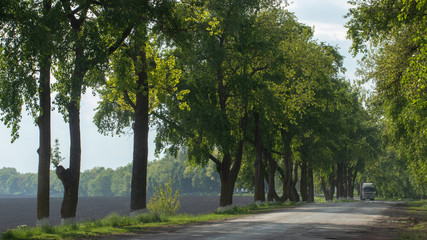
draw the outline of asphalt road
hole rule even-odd
[[[253,239],[358,239],[395,239],[394,232],[380,231],[376,231],[375,224],[379,221],[384,221],[386,211],[392,208],[395,202],[366,201],[356,201],[358,202],[315,204],[308,204],[292,209],[286,209],[275,212],[251,215],[242,218],[215,223],[197,225],[154,233],[143,233],[139,235],[131,236],[123,236],[119,239],[140,240],[146,240],[169,239],[175,240],[202,239],[242,239],[246,240]]]

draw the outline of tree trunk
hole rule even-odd
[[[225,170],[221,172],[221,176],[220,183],[221,183],[220,200],[219,206],[222,207],[226,207],[232,205],[233,201],[233,197],[234,185],[232,182],[233,182],[230,176],[230,172],[226,170]]]
[[[49,213],[50,197],[50,175],[51,141],[51,107],[50,72],[51,62],[50,58],[46,58],[41,64],[40,73],[39,93],[40,111],[40,115],[37,121],[39,129],[39,148],[37,151],[39,155],[38,176],[37,203],[37,225],[49,225],[49,219],[50,211]]]
[[[308,196],[307,175],[307,165],[305,161],[300,165],[301,169],[301,174],[300,187],[300,191],[302,199],[302,201],[307,202],[309,202]]]
[[[220,207],[224,207],[232,205],[233,201],[233,194],[235,185],[241,166],[243,151],[244,141],[240,140],[237,145],[237,146],[233,160],[230,153],[223,153],[223,162],[220,162],[212,156],[211,158],[216,164],[219,171],[221,183]],[[246,130],[247,124],[247,114],[241,120],[241,128],[244,135]]]
[[[272,156],[271,152],[265,151],[264,155],[265,157],[266,162],[268,165],[268,193],[267,200],[271,202],[274,200],[277,201],[281,201],[280,197],[278,196],[276,191],[275,188],[275,175],[277,167],[277,165]]]
[[[334,170],[335,172],[333,165],[332,168],[332,172],[329,178],[329,184],[330,190],[329,188],[330,195],[329,197],[332,202],[334,194],[334,193],[336,185],[335,184],[335,174]]]
[[[347,183],[349,191],[348,190],[348,195],[347,197],[351,199],[354,199],[354,185],[355,179],[357,175],[357,170],[355,170],[355,167],[348,169],[348,178]],[[354,173],[353,171],[354,169]]]
[[[283,189],[283,197],[284,201],[289,200],[291,200],[292,196],[292,173],[293,165],[292,160],[291,139],[292,139],[289,133],[284,130],[283,129],[281,133],[284,146],[285,154],[284,159],[285,167],[285,171]]]
[[[338,201],[340,197],[341,185],[341,175],[340,166],[338,162],[337,165],[337,174],[335,182],[336,186],[336,198]]]
[[[332,186],[331,187],[331,182],[329,182],[329,186],[327,186],[327,185],[323,177],[322,176],[321,183],[321,184],[324,195],[326,201],[332,201],[333,199],[334,192]]]
[[[347,198],[349,194],[349,189],[347,184],[348,180],[348,178],[347,173],[348,175],[347,167],[343,163],[343,174],[342,189],[343,189],[342,198],[347,199]]]
[[[71,81],[70,100],[69,104],[67,108],[68,112],[68,116],[70,136],[70,161],[69,168],[65,169],[61,166],[58,167],[56,173],[61,180],[64,186],[64,196],[61,208],[62,225],[71,224],[75,222],[76,211],[78,202],[78,195],[81,161],[81,146],[80,123],[80,102],[82,90],[83,79],[87,71],[88,70],[84,64],[84,57],[83,50],[76,46],[75,53],[75,67]]]
[[[342,198],[343,198],[344,191],[343,184],[344,186],[343,177],[343,163],[337,163],[337,169],[336,184],[336,188],[337,190],[336,195],[336,199],[338,200]]]
[[[256,157],[254,165],[255,172],[254,187],[254,201],[265,201],[265,196],[264,175],[264,168],[262,160],[263,151],[260,131],[259,124],[259,113],[255,111],[254,115],[255,123],[255,141]]]
[[[73,100],[68,108],[69,119],[70,135],[70,166],[67,170],[62,166],[58,166],[56,173],[59,178],[62,182],[64,187],[64,195],[61,207],[61,216],[63,225],[70,224],[74,223],[75,219],[77,206],[78,202],[78,193],[80,172],[81,156],[81,149],[80,126],[80,117],[79,107],[77,106],[78,102]]]
[[[139,58],[135,58],[134,61],[136,66],[140,65],[141,69],[137,70],[137,74],[138,78],[137,83],[137,89],[135,109],[134,136],[134,142],[133,165],[132,173],[131,194],[131,200],[130,211],[138,215],[138,211],[146,208],[147,167],[148,155],[148,143],[149,121],[149,94],[147,68],[147,59],[144,45],[140,50]],[[142,62],[138,63],[138,59]]]
[[[71,181],[71,185],[68,189],[70,194],[68,198],[70,205],[66,204],[66,209],[60,211],[66,213],[61,217],[64,218],[75,217],[78,199],[78,192],[80,172],[81,158],[81,147],[80,124],[80,115],[79,106],[73,104],[69,109],[70,140],[71,145],[70,148],[70,165]]]
[[[333,200],[331,199],[330,198],[330,194],[328,189],[324,178],[322,176],[321,180],[321,184],[322,190],[324,194],[325,200],[328,201]]]
[[[38,92],[39,96],[40,112],[37,122],[39,129],[39,148],[37,151],[39,156],[38,175],[37,202],[37,225],[40,226],[49,225],[50,209],[50,172],[51,150],[51,93],[50,82],[51,60],[51,55],[44,53],[42,53],[39,63],[40,68],[39,83],[39,88]],[[47,18],[50,13],[52,2],[51,0],[43,0],[43,18]],[[49,22],[45,27],[51,29]]]
[[[295,166],[293,170],[294,173],[293,174],[292,189],[291,187],[292,193],[291,191],[292,195],[290,196],[292,196],[291,201],[295,202],[299,202],[299,195],[296,189],[296,185],[298,181],[298,165],[299,164],[295,163]]]
[[[223,160],[219,169],[220,177],[221,188],[220,191],[220,201],[219,205],[220,207],[224,207],[232,205],[234,187],[234,183],[231,175],[232,175],[230,171],[231,162],[231,158],[230,154],[225,154],[223,158]]]
[[[321,180],[321,184],[324,195],[326,201],[332,201],[333,199],[334,194],[335,186],[334,166],[332,166],[332,171],[329,177],[328,183],[329,187],[329,189],[327,185],[324,178],[322,176]]]
[[[314,183],[313,170],[310,166],[308,169],[308,198],[308,202],[314,202]]]

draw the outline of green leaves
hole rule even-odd
[[[45,56],[49,56],[51,43],[39,40],[41,35],[48,37],[46,33],[48,28],[42,21],[45,19],[36,17],[42,10],[39,6],[32,9],[27,9],[19,4],[14,2],[5,2],[3,9],[7,13],[0,22],[1,29],[0,32],[0,84],[0,120],[5,123],[8,128],[11,128],[12,142],[16,140],[19,136],[18,130],[22,112],[24,105],[35,120],[37,118],[38,108],[37,99],[38,101],[38,90],[37,81],[41,62]]]
[[[171,177],[169,182],[165,184],[163,188],[161,185],[155,188],[155,192],[153,197],[148,201],[147,208],[151,213],[159,215],[165,215],[169,216],[174,215],[178,211],[181,206],[180,201],[181,196],[179,195],[179,191],[177,190],[173,194],[172,187],[173,181]]]
[[[99,89],[102,99],[96,113],[94,121],[98,127],[100,132],[107,134],[115,131],[116,134],[121,134],[125,128],[130,126],[133,120],[134,107],[137,91],[138,71],[140,60],[134,54],[139,51],[145,52],[148,64],[146,69],[148,80],[149,95],[150,97],[149,104],[150,112],[166,101],[169,97],[173,97],[179,102],[178,106],[182,109],[188,109],[188,105],[183,101],[185,96],[189,91],[186,89],[178,90],[177,86],[182,76],[182,71],[176,67],[176,59],[167,49],[163,50],[157,47],[158,36],[153,35],[149,42],[139,42],[134,45],[126,47],[122,47],[112,56],[111,69],[106,85]],[[130,41],[138,41],[136,38]]]
[[[412,173],[412,183],[425,188],[421,192],[425,193],[427,161],[424,154],[426,149],[424,133],[426,126],[425,120],[426,104],[426,97],[425,86],[427,81],[426,60],[427,53],[426,49],[427,43],[427,18],[425,14],[427,10],[426,0],[385,1],[377,0],[369,3],[365,1],[357,1],[357,8],[352,9],[348,16],[352,17],[347,24],[349,37],[353,39],[353,49],[355,53],[364,51],[360,46],[371,45],[369,56],[365,50],[365,68],[362,76],[367,80],[372,79],[376,84],[376,93],[374,97],[376,101],[377,111],[384,114],[389,131],[385,134],[393,140],[392,146],[406,156],[409,168]]]
[[[52,150],[51,157],[51,161],[55,168],[57,168],[60,164],[65,158],[61,156],[59,140],[57,139],[55,139],[55,143]]]

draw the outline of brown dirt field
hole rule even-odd
[[[36,220],[36,198],[0,198],[0,232],[22,225],[35,226]],[[90,220],[103,218],[112,213],[117,213],[121,215],[129,215],[130,200],[129,197],[88,197],[79,199],[76,220],[81,221]],[[219,205],[219,196],[182,196],[181,201],[181,208],[177,213],[202,214],[216,211]],[[56,225],[60,224],[60,209],[62,198],[51,198],[50,207],[50,221],[52,225]],[[239,206],[244,206],[253,203],[253,196],[234,196],[233,203]]]

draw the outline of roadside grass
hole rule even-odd
[[[400,240],[419,239],[427,239],[427,200],[420,200],[418,201],[411,201],[407,203],[406,211],[409,216],[407,223],[403,229],[401,229]]]
[[[79,223],[71,225],[63,226],[29,227],[24,225],[13,229],[10,229],[2,233],[0,237],[5,240],[14,239],[50,240],[63,239],[67,239],[86,238],[107,235],[131,234],[134,232],[139,232],[148,231],[152,229],[164,227],[191,224],[210,222],[236,218],[244,215],[270,211],[285,208],[289,208],[301,204],[289,202],[281,203],[274,203],[268,203],[254,204],[244,207],[239,207],[235,206],[225,211],[218,211],[210,214],[196,215],[182,214],[170,216],[153,214],[149,213],[140,215],[135,217],[123,216],[114,213],[103,219]]]
[[[355,202],[355,200],[347,199],[341,199],[337,200],[334,196],[334,199],[331,201],[326,201],[324,197],[319,196],[315,196],[314,198],[314,202],[317,203],[326,203],[331,202],[335,203],[340,202]]]

